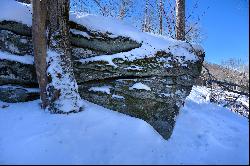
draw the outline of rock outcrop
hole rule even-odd
[[[92,31],[81,25],[71,22],[71,40],[74,64],[74,70],[81,97],[89,101],[113,110],[138,118],[143,119],[154,127],[156,131],[166,139],[170,137],[175,123],[175,119],[186,98],[189,94],[192,88],[200,74],[204,56],[204,52],[200,50],[191,49],[191,47],[185,48],[187,45],[179,47],[198,56],[196,60],[190,60],[183,56],[176,55],[168,50],[158,50],[142,58],[131,59],[117,56],[113,56],[117,53],[128,52],[133,49],[140,48],[142,44],[128,37],[118,36],[111,33],[104,33]],[[36,79],[34,64],[27,64],[10,57],[5,57],[0,55],[0,100],[8,102],[21,102],[39,98],[39,91],[28,91],[27,87],[37,88],[38,86]],[[26,55],[33,55],[30,27],[13,21],[2,21],[0,24],[0,53],[9,52],[8,56],[14,55],[24,60]],[[103,57],[103,53],[110,58],[108,62],[102,58],[90,59],[94,57]]]
[[[38,88],[25,88],[21,86],[13,86],[3,85],[5,86],[0,86],[0,98],[2,101],[14,103],[19,102],[24,102],[36,99],[40,99],[39,90]]]

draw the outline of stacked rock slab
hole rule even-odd
[[[129,51],[133,49],[141,46],[141,44],[127,37],[119,36],[115,36],[110,33],[104,33],[92,31],[81,25],[71,22],[71,41],[75,75],[79,87],[79,91],[82,98],[102,106],[146,121],[161,135],[166,139],[170,137],[175,123],[175,119],[184,103],[185,99],[189,94],[192,88],[200,74],[204,55],[203,51],[193,50],[198,57],[198,61],[193,61],[185,60],[185,57],[178,57],[166,51],[157,51],[154,55],[146,57],[142,59],[128,60],[120,58],[114,58],[113,61],[117,66],[112,66],[107,62],[102,60],[90,61],[81,61],[85,59],[104,54],[112,54]],[[0,58],[0,100],[8,102],[21,102],[31,100],[38,99],[39,95],[38,91],[30,91],[26,88],[38,88],[35,71],[34,64],[27,64],[10,56],[18,56],[18,59],[24,59],[28,55],[32,56],[33,52],[30,27],[13,21],[2,21],[0,24],[0,52],[8,52],[8,58]],[[84,32],[88,36],[83,36],[79,33],[72,33],[76,31]]]

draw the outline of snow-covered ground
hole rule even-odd
[[[115,112],[85,101],[85,111],[75,114],[66,115],[56,114],[51,114],[40,109],[39,100],[24,103],[8,104],[0,101],[0,164],[249,164],[249,124],[248,119],[234,113],[225,108],[211,103],[202,96],[208,96],[208,89],[200,87],[195,87],[187,99],[185,105],[180,112],[173,134],[169,140],[165,140],[148,124],[142,120],[134,118]],[[184,43],[175,41],[171,39],[142,33],[115,20],[93,15],[70,13],[70,19],[76,22],[84,25],[90,29],[103,32],[111,32],[114,38],[118,35],[128,36],[137,41],[142,43],[142,47],[123,53],[118,53],[111,56],[104,55],[87,59],[81,60],[82,62],[98,60],[102,59],[114,65],[112,58],[125,57],[131,60],[135,58],[144,58],[144,55],[153,56],[156,51],[171,49],[172,53],[180,57],[183,56],[188,60],[198,60],[195,55],[186,50],[191,46]],[[1,0],[0,4],[0,21],[7,20],[14,20],[31,26],[31,6],[22,4],[8,0]],[[33,58],[29,55],[21,57],[8,54],[4,52],[0,52],[0,59],[5,59],[33,65]],[[109,87],[96,87],[88,90],[99,91],[109,93]],[[151,90],[142,84],[136,84],[130,88]],[[81,34],[86,37],[85,33],[74,30],[72,32]],[[131,68],[141,70],[141,66],[131,66]],[[122,96],[112,96],[120,99]]]
[[[40,109],[38,100],[30,102],[12,104],[0,102],[0,164],[249,164],[249,124],[248,119],[234,113],[225,108],[219,106],[208,102],[202,96],[206,96],[207,90],[201,87],[194,87],[178,117],[173,134],[170,139],[166,141],[148,124],[145,121],[124,115],[87,102],[85,111],[75,114],[65,115],[51,114]]]

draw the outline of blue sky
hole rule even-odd
[[[205,15],[202,17],[201,22],[202,30],[207,36],[203,43],[206,53],[206,60],[210,62],[217,63],[221,63],[222,59],[235,58],[240,58],[247,62],[249,58],[249,14],[248,12],[249,8],[248,4],[248,0],[199,0],[199,6],[195,13],[198,14],[201,12],[206,11]],[[192,5],[196,0],[186,0],[187,6]],[[209,9],[206,9],[209,5]]]

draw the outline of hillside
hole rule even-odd
[[[242,117],[224,108],[206,101],[202,96],[206,96],[206,89],[201,87],[195,87],[187,99],[185,105],[179,113],[172,137],[167,141],[161,138],[152,127],[142,120],[130,117],[104,108],[91,103],[87,104],[86,111],[77,114],[65,115],[52,115],[40,109],[38,104],[38,100],[30,102],[11,104],[1,102],[0,107],[0,164],[167,164],[249,164],[249,124],[247,118]]]
[[[220,97],[220,103],[212,103],[210,89],[196,84],[201,74],[205,53],[200,46],[158,35],[139,31],[133,27],[116,19],[92,14],[69,12],[69,18],[67,22],[69,55],[68,62],[72,64],[70,74],[62,70],[66,66],[60,64],[63,58],[49,47],[44,56],[46,71],[44,70],[45,75],[55,86],[56,92],[52,102],[63,94],[61,111],[54,112],[49,108],[41,109],[40,92],[35,64],[34,51],[32,35],[32,6],[12,0],[1,0],[0,5],[0,129],[0,164],[249,164],[249,119],[233,112],[223,106],[227,97]],[[72,112],[73,100],[66,95],[77,91],[77,100],[81,108],[78,112]],[[249,107],[249,98],[242,97],[237,99]],[[222,69],[217,67],[210,66],[213,74]],[[224,74],[220,73],[215,76],[221,79]],[[49,94],[48,83],[44,94]],[[249,116],[249,110],[243,112],[245,116]],[[69,76],[73,76],[75,81],[71,80]]]

